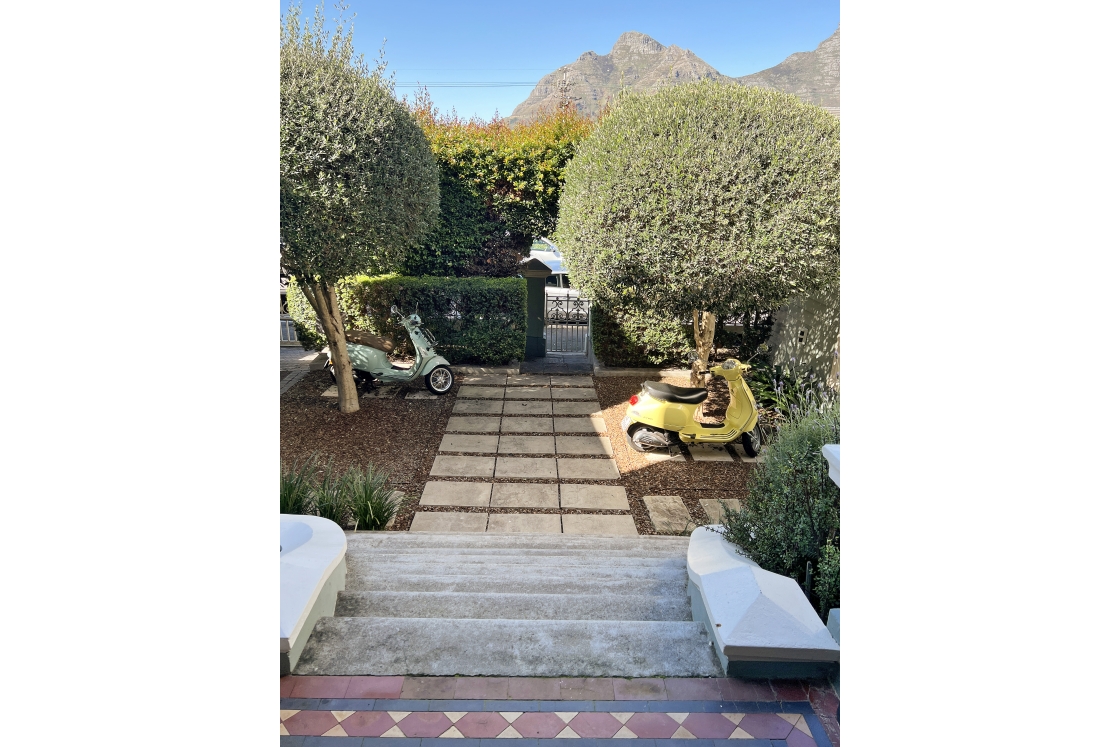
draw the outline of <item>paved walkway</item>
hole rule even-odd
[[[839,747],[838,698],[828,683],[807,681],[747,681],[725,678],[687,679],[536,678],[498,677],[288,677],[280,678],[280,730],[282,747],[309,747],[313,745],[384,744],[402,747],[518,747],[572,744],[553,740],[570,739],[632,739],[631,747]]]
[[[463,377],[439,450],[420,501],[420,507],[438,507],[442,510],[416,512],[410,531],[439,532],[508,532],[637,535],[624,487],[619,484],[620,475],[591,376],[526,374],[512,375],[490,374]],[[444,510],[453,507],[505,510],[461,512]]]

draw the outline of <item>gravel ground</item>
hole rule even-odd
[[[338,411],[337,399],[320,396],[332,384],[328,372],[313,370],[281,397],[281,460],[285,465],[318,451],[322,458],[333,457],[336,468],[364,467],[371,462],[388,472],[395,488],[406,494],[393,527],[410,527],[456,398],[449,395],[433,400],[405,400],[403,391],[393,398],[361,398],[359,412],[344,416]],[[596,389],[621,477],[639,534],[655,534],[641,497],[651,495],[680,495],[697,525],[707,522],[698,500],[702,498],[745,498],[745,476],[752,467],[745,463],[648,462],[644,455],[629,450],[619,427],[630,396],[640,390],[643,378],[595,378]],[[704,413],[706,421],[720,420],[727,403],[727,386],[721,379],[714,384]],[[453,507],[425,507],[419,510],[504,513],[562,513],[559,509],[504,509]],[[563,513],[625,514],[621,511],[584,511],[564,509]],[[666,383],[689,386],[687,378],[661,378]],[[462,478],[466,481],[491,482],[522,482],[518,480]],[[405,391],[425,390],[419,380]],[[603,484],[597,481],[566,481]],[[456,382],[452,394],[461,386]]]

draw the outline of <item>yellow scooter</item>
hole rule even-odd
[[[668,447],[674,444],[713,443],[726,444],[740,441],[749,457],[758,456],[762,447],[757,408],[753,395],[743,378],[749,367],[734,359],[729,359],[709,369],[709,373],[727,379],[731,399],[723,423],[707,424],[696,421],[696,410],[708,397],[708,389],[682,387],[651,381],[644,382],[641,393],[631,397],[626,417],[622,420],[621,427],[628,445],[637,452],[644,452]]]

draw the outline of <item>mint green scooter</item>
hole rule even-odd
[[[359,388],[365,385],[406,384],[423,375],[428,390],[434,394],[441,395],[447,393],[454,383],[454,376],[447,360],[434,352],[435,338],[423,326],[420,318],[416,312],[406,317],[393,305],[390,311],[400,317],[400,323],[408,333],[416,351],[415,361],[411,367],[406,368],[392,364],[388,357],[394,347],[393,339],[380,337],[358,330],[346,330],[347,348],[355,380]],[[328,369],[332,378],[337,383],[333,361],[329,357],[324,367]]]

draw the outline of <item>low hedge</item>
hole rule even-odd
[[[460,278],[387,275],[376,277],[358,276],[344,279],[338,283],[339,301],[348,327],[362,329],[383,336],[392,336],[396,343],[395,354],[410,355],[414,352],[411,341],[391,316],[390,307],[395,304],[406,314],[416,311],[437,341],[436,350],[451,363],[503,364],[523,358],[526,343],[527,297],[525,280],[518,278]],[[311,306],[293,283],[288,292],[289,310],[305,348],[320,349],[327,344]]]

